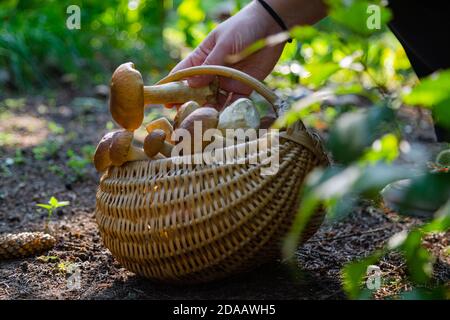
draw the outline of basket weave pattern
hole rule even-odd
[[[290,227],[299,204],[299,191],[306,175],[318,165],[327,165],[328,161],[320,146],[320,142],[306,132],[303,125],[299,124],[280,140],[279,153],[279,169],[276,175],[261,175],[262,164],[254,164],[249,160],[257,154],[248,153],[243,156],[235,153],[235,162],[228,164],[191,164],[175,163],[174,158],[152,161],[142,161],[130,162],[121,167],[112,167],[102,176],[97,193],[96,217],[104,243],[121,264],[135,273],[154,280],[169,282],[203,282],[218,279],[237,272],[245,270],[279,256],[281,241]],[[306,240],[317,230],[323,219],[323,212],[319,211],[311,220],[301,240]],[[297,135],[311,139],[313,147],[298,142]]]

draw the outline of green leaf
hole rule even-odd
[[[383,29],[383,28],[391,18],[392,15],[389,9],[382,6],[378,3],[373,7],[375,1],[363,1],[359,0],[349,1],[335,1],[331,1],[331,8],[329,14],[332,20],[345,27],[354,33],[363,36],[368,36]],[[369,24],[371,17],[379,14],[379,28],[370,28]],[[376,12],[372,12],[372,10],[376,10]]]
[[[410,92],[402,96],[404,103],[410,105],[415,105],[432,108],[434,106],[450,98],[450,70],[446,70],[441,72],[435,73],[428,77],[424,79]]]
[[[46,204],[36,204],[36,206],[43,208],[47,210],[51,210],[53,207],[53,206]]]
[[[336,172],[340,172],[342,169],[335,167],[331,167],[324,170],[322,169],[316,169],[309,174],[306,180],[305,185],[301,191],[301,202],[290,231],[287,235],[283,243],[282,252],[282,256],[286,259],[292,256],[297,247],[303,231],[312,216],[321,204],[321,194],[315,189],[319,186]]]
[[[53,207],[56,207],[58,204],[58,200],[54,197],[52,196],[49,201],[48,203]]]
[[[316,109],[316,108],[320,110],[320,103],[325,99],[330,98],[333,94],[331,90],[323,89],[325,90],[320,90],[313,93],[295,102],[285,114],[282,114],[280,118],[278,118],[274,125],[275,128],[279,128],[290,125],[308,115],[311,111]]]
[[[319,33],[317,29],[311,26],[298,26],[293,28],[290,32],[291,37],[296,39],[301,43],[309,42],[313,40]]]
[[[57,205],[56,203],[56,208],[63,207],[68,205],[71,203],[68,201],[61,201],[60,203],[59,201]]]
[[[283,244],[282,253],[283,258],[286,259],[290,258],[294,253],[298,245],[301,238],[301,235],[308,222],[320,204],[319,199],[315,197],[313,193],[308,193],[306,196],[302,197],[302,202],[300,207],[295,217],[292,228],[286,237]]]
[[[426,233],[435,232],[445,232],[449,230],[450,228],[450,199],[444,206],[440,208],[438,212],[436,213],[436,217],[430,222],[421,228],[422,231]]]
[[[446,173],[429,173],[412,179],[411,184],[405,192],[405,196],[399,205],[400,208],[399,213],[406,215],[414,215],[414,210],[411,211],[407,208],[418,207],[424,210],[420,211],[430,211],[430,214],[434,214],[435,211],[446,203],[450,197],[450,175]]]
[[[397,137],[394,134],[390,133],[385,135],[381,138],[375,141],[372,146],[362,157],[362,161],[366,161],[370,163],[375,163],[381,161],[391,162],[395,160],[399,155],[399,145]]]
[[[425,249],[421,245],[422,237],[422,233],[418,230],[414,230],[409,233],[407,238],[403,244],[401,248],[405,256],[408,268],[409,274],[413,281],[417,283],[424,284],[428,282],[432,274],[433,258],[431,254]]]
[[[382,163],[377,163],[379,164],[366,166],[360,175],[359,179],[355,183],[352,188],[353,192],[372,198],[378,198],[380,190],[390,183],[404,179],[409,178],[418,173],[407,166],[386,164]]]
[[[311,86],[315,88],[322,86],[333,74],[337,72],[340,68],[339,64],[330,62],[326,63],[311,63],[306,65],[305,68],[308,72],[308,76],[301,79],[303,84]]]
[[[447,70],[435,73],[421,81],[410,93],[403,95],[403,102],[409,105],[416,105],[433,109],[433,115],[436,122],[445,127],[450,128],[450,70]]]
[[[340,117],[338,119],[331,129],[327,146],[333,155],[334,159],[345,164],[352,162],[359,158],[372,143],[383,133],[386,126],[394,117],[393,111],[389,108],[385,107],[372,107],[368,112],[364,111],[360,111],[351,113],[346,113]]]
[[[343,284],[343,288],[347,295],[352,299],[356,299],[360,298],[362,292],[363,286],[363,279],[367,274],[367,270],[368,266],[375,264],[380,258],[383,254],[383,251],[378,251],[359,261],[346,264],[342,270]]]

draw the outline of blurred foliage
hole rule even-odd
[[[30,89],[30,87],[44,87],[62,83],[69,83],[74,85],[108,83],[112,72],[118,64],[130,60],[134,61],[143,74],[153,81],[165,74],[179,57],[182,50],[196,45],[215,25],[212,19],[207,18],[205,13],[218,5],[221,1],[216,0],[205,2],[197,0],[107,0],[103,1],[85,0],[43,0],[7,0],[0,3],[0,84],[7,84],[16,89]],[[81,14],[81,28],[70,30],[66,25],[66,21],[70,15],[65,11],[69,5],[79,5]]]
[[[405,258],[410,281],[417,286],[413,293],[400,295],[404,298],[446,298],[447,291],[441,287],[435,288],[423,294],[421,286],[430,284],[434,258],[422,245],[423,235],[434,232],[448,232],[450,217],[450,176],[447,171],[431,170],[424,164],[420,167],[420,159],[411,159],[415,167],[395,160],[401,155],[408,156],[399,146],[403,144],[409,145],[402,136],[401,122],[398,116],[399,107],[403,104],[431,108],[436,121],[449,129],[450,71],[439,72],[418,83],[403,49],[386,28],[386,23],[392,15],[381,1],[352,1],[330,0],[330,16],[314,27],[297,27],[290,31],[291,35],[296,41],[299,50],[286,49],[271,79],[293,102],[292,107],[276,124],[281,126],[301,119],[312,127],[325,120],[313,115],[323,113],[331,97],[335,107],[331,117],[319,126],[328,128],[327,149],[337,164],[329,168],[317,169],[309,176],[302,191],[302,201],[293,227],[284,244],[284,257],[291,257],[301,234],[314,212],[322,205],[328,210],[328,219],[339,219],[349,215],[352,206],[361,198],[379,201],[379,193],[387,184],[402,179],[411,178],[411,183],[405,193],[403,201],[406,205],[418,199],[427,199],[442,208],[433,215],[428,217],[431,222],[414,230],[396,235],[383,249],[368,255],[365,259],[346,265],[343,271],[343,286],[350,298],[370,298],[372,293],[364,287],[364,279],[367,275],[367,267],[376,263],[390,251],[400,251]],[[382,27],[379,31],[367,29],[367,8],[374,4],[379,5]],[[365,97],[367,109],[348,99],[340,107],[336,102],[350,96]],[[298,82],[313,91],[297,95],[293,89]]]

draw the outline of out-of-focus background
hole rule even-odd
[[[386,184],[410,173],[412,168],[419,168],[429,180],[419,181],[410,188],[417,194],[429,193],[441,200],[449,176],[428,176],[428,165],[443,146],[436,144],[430,112],[432,108],[442,114],[441,119],[450,119],[443,103],[450,100],[450,76],[448,72],[425,80],[419,85],[403,49],[385,24],[392,16],[382,1],[330,0],[330,16],[316,25],[292,30],[293,43],[286,46],[281,58],[266,83],[293,106],[282,120],[286,125],[300,119],[320,134],[337,166],[317,172],[302,197],[311,203],[324,203],[328,210],[328,220],[311,240],[298,249],[293,241],[287,241],[286,250],[292,253],[296,272],[279,264],[225,282],[192,288],[158,286],[137,277],[124,269],[101,244],[93,215],[98,178],[91,161],[96,144],[105,133],[117,128],[108,111],[109,83],[113,70],[123,62],[133,61],[144,77],[145,84],[152,84],[167,74],[176,63],[190,52],[216,25],[242,8],[249,1],[187,0],[83,0],[2,0],[0,8],[0,233],[49,229],[58,239],[57,247],[44,255],[16,261],[0,262],[0,298],[111,298],[115,299],[160,298],[324,299],[357,298],[448,298],[448,281],[450,277],[450,215],[434,219],[423,229],[417,229],[428,220],[387,210],[380,205],[378,192]],[[364,286],[365,269],[370,264],[380,265],[383,280],[381,289],[369,290]],[[82,291],[69,291],[66,286],[67,271],[74,264],[82,267]],[[370,3],[381,7],[381,29],[367,30],[367,8]],[[144,124],[160,116],[173,117],[175,111],[159,106],[147,109]],[[73,12],[66,12],[72,4],[80,7],[80,29],[68,29],[67,20]],[[320,90],[333,93],[325,100],[306,103],[304,98]],[[391,237],[404,230],[411,231],[394,249],[385,245]],[[50,213],[35,206],[48,202],[53,196],[55,208]],[[327,191],[325,199],[319,192],[330,179],[328,186],[340,185]],[[266,105],[255,96],[260,113],[266,112]],[[142,128],[136,132],[136,142],[142,141],[145,132]],[[58,207],[58,201],[70,201],[70,206]],[[448,171],[448,167],[433,165],[434,170]],[[440,212],[450,212],[449,203]],[[298,240],[298,233],[289,238]]]
[[[21,1],[9,0],[0,2],[0,49],[0,84],[11,89],[23,90],[28,93],[31,88],[49,89],[59,85],[77,88],[108,83],[111,72],[122,62],[131,60],[137,65],[149,82],[153,82],[166,74],[177,61],[193,47],[197,45],[217,23],[225,19],[244,5],[248,1],[202,1],[194,0],[180,1],[176,0],[152,1],[144,0],[92,1],[59,1],[55,0],[37,1]],[[66,14],[66,9],[71,5],[78,5],[81,13],[80,28],[71,30],[66,26],[66,22],[72,12]]]

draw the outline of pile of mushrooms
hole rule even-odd
[[[205,87],[197,88],[190,88],[185,80],[158,85],[145,86],[140,72],[136,70],[133,63],[129,62],[121,65],[113,72],[110,88],[110,112],[116,123],[120,125],[122,129],[106,133],[97,146],[94,156],[95,169],[100,172],[107,170],[110,166],[122,166],[125,162],[170,157],[175,144],[181,142],[172,140],[174,130],[183,129],[190,133],[192,146],[191,153],[201,152],[211,141],[203,141],[203,135],[199,137],[194,137],[194,124],[200,120],[202,127],[202,134],[209,129],[216,129],[224,135],[227,129],[256,129],[267,126],[265,118],[261,119],[257,110],[251,100],[243,98],[237,100],[219,112],[211,106],[215,104],[218,88],[216,81]],[[178,109],[172,125],[166,118],[159,118],[146,125],[147,135],[142,149],[133,145],[134,131],[141,126],[144,118],[144,108],[150,104],[156,104],[177,105]],[[198,139],[202,140],[201,150],[194,150],[194,143]],[[219,140],[226,141],[223,135],[214,135],[214,141]]]

